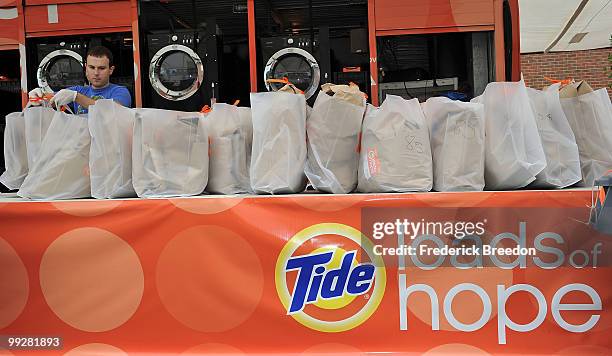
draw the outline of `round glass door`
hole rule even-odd
[[[186,99],[193,95],[199,88],[203,80],[204,74],[203,65],[201,59],[194,51],[187,47],[182,45],[169,45],[159,50],[153,57],[150,64],[149,73],[149,77],[151,84],[156,92],[161,96],[169,100],[178,101]]]
[[[285,84],[279,83],[269,83],[268,79],[279,79],[286,78],[299,89],[303,91],[308,100],[316,91],[320,82],[320,70],[318,64],[313,56],[306,51],[299,48],[286,48],[279,51],[270,58],[266,65],[264,73],[264,78],[266,85],[267,91],[277,91]]]
[[[50,53],[41,61],[37,70],[37,76],[38,86],[48,92],[55,92],[68,87],[76,85],[82,85],[86,82],[83,67],[83,58],[77,53],[70,50],[57,50]]]

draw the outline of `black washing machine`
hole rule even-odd
[[[217,34],[209,34],[204,30],[178,30],[151,34],[147,36],[148,61],[143,61],[143,73],[147,73],[147,78],[143,78],[145,90],[145,107],[185,111],[200,111],[204,105],[211,105],[211,98],[219,98],[219,74],[218,47],[219,43]]]
[[[59,38],[54,38],[36,39],[30,46],[33,50],[29,52],[28,69],[29,67],[28,87],[30,90],[36,87],[40,87],[47,91],[51,91],[55,92],[68,87],[76,85],[84,85],[86,81],[84,70],[84,62],[87,50],[87,45],[85,40],[81,39]]]
[[[126,87],[130,93],[132,100],[132,106],[135,106],[135,90],[134,77],[135,79],[133,52],[133,41],[131,33],[111,33],[107,34],[101,34],[95,37],[89,38],[88,47],[103,46],[109,49],[113,55],[114,69],[110,79],[111,83]]]
[[[262,78],[266,89],[270,91],[276,91],[283,87],[283,83],[269,83],[268,79],[279,79],[286,78],[297,87],[303,91],[308,101],[312,103],[321,85],[332,80],[330,59],[329,32],[328,28],[321,28],[313,39],[310,35],[269,37],[261,39],[261,51],[264,67]]]

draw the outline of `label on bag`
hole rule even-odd
[[[367,177],[368,179],[372,176],[378,175],[380,172],[380,161],[379,161],[377,149],[375,147],[373,148],[368,148],[367,151],[367,163],[368,167],[367,172],[370,177]]]

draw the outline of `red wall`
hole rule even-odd
[[[375,0],[376,22],[376,30],[390,30],[424,28],[451,27],[489,25],[494,25],[494,7],[493,0],[441,0],[419,1],[391,0]]]

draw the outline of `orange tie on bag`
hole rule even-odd
[[[283,77],[282,79],[269,79],[265,81],[268,83],[278,83],[288,85],[291,87],[296,94],[304,94],[304,92],[298,88],[292,83],[291,83],[287,77]]]
[[[568,78],[560,80],[551,78],[546,76],[544,76],[544,79],[554,84],[560,83],[561,84],[560,89],[567,85],[572,83],[575,80],[572,78]]]
[[[42,102],[40,101],[48,102],[53,98],[53,94],[46,94],[42,96],[44,97],[29,97],[29,101],[32,102]],[[62,112],[66,111],[67,107],[67,106],[63,105],[58,109]]]

